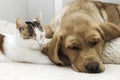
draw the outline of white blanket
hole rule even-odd
[[[29,64],[13,63],[1,63],[0,66],[0,80],[120,80],[120,65],[106,65],[106,69],[105,72],[96,74],[82,73],[78,72],[80,73],[74,71],[70,68],[66,67],[60,67],[53,65],[41,65]]]
[[[70,68],[66,67],[61,67],[54,65],[42,64],[36,65],[38,64],[31,64],[23,63],[25,64],[19,63],[0,63],[0,80],[120,80],[120,65],[114,64],[105,64],[106,69],[105,72],[97,74],[81,73],[76,72]],[[116,39],[111,41],[106,44],[103,53],[103,61],[106,63],[120,63],[120,38],[118,38]],[[15,24],[0,20],[0,33],[5,33],[14,34],[15,32]]]
[[[111,41],[106,43],[104,47],[102,58],[103,57],[104,64],[105,63],[113,63],[120,64],[120,37],[117,38]]]

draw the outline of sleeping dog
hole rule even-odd
[[[74,0],[68,4],[57,14],[53,20],[49,25],[45,27],[45,32],[46,30],[47,34],[46,36],[51,38],[52,36],[52,39],[47,45],[44,49],[44,51],[55,64],[62,65],[62,66],[69,65],[76,71],[84,72],[95,73],[103,72],[105,69],[102,59],[102,55],[103,47],[105,43],[120,36],[120,4],[106,3],[93,0]]]
[[[45,38],[45,33],[43,28],[40,23],[40,18],[38,15],[34,20],[34,21],[29,22],[25,22],[22,18],[18,18],[16,21],[16,34],[14,35],[4,34],[0,34],[0,62],[21,62],[38,63],[50,63],[49,59],[43,54],[40,52],[45,45],[49,40]]]

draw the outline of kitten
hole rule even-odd
[[[22,18],[17,18],[16,23],[16,34],[14,35],[4,34],[0,34],[0,62],[20,62],[37,63],[47,63],[51,64],[52,63],[48,58],[47,56],[41,53],[42,48],[47,44],[50,40],[45,38],[45,32],[43,28],[40,23],[40,18],[38,15],[34,20],[34,21],[25,22]]]

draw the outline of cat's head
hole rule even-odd
[[[36,45],[40,45],[38,46],[42,45],[43,42],[45,38],[45,33],[44,29],[41,24],[40,20],[40,16],[39,15],[37,16],[32,20],[34,21],[29,21],[25,22],[22,18],[18,17],[20,18],[17,18],[16,23],[16,25],[18,32],[20,35],[19,35],[26,44],[27,42],[29,47],[29,45],[33,46],[32,45],[34,46],[34,43]]]

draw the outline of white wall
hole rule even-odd
[[[114,3],[120,3],[120,0],[98,0],[101,1]]]
[[[16,18],[20,16],[21,17],[22,17],[26,20],[31,19],[41,11],[43,12],[43,24],[48,24],[54,16],[56,11],[57,14],[57,11],[61,8],[62,4],[63,6],[67,3],[73,0],[0,0],[0,19],[6,20],[8,21],[15,22]],[[120,3],[120,0],[101,0],[99,1],[111,2],[116,3]]]
[[[60,0],[55,0],[55,5],[54,3],[55,10],[55,14],[57,14],[60,10],[62,8],[63,4],[62,2],[64,1]]]
[[[44,26],[45,23],[46,24],[50,23],[51,19],[54,17],[55,13],[54,4],[54,0],[28,0],[28,18],[31,19],[36,15],[40,12],[38,11],[42,11],[43,17],[42,21]]]
[[[27,0],[0,0],[0,19],[9,21],[14,22],[15,22],[16,18],[19,16],[23,17],[26,21],[27,17]]]
[[[55,14],[54,4],[54,0],[0,0],[0,20],[3,19],[1,20],[6,20],[11,22],[15,22],[15,21],[17,17],[21,17],[25,19],[25,20],[29,20],[33,18],[33,17],[39,13],[39,11],[42,11],[43,15],[43,24],[45,24],[49,23],[54,16]]]
[[[69,2],[74,0],[63,0],[63,6],[64,6]]]

